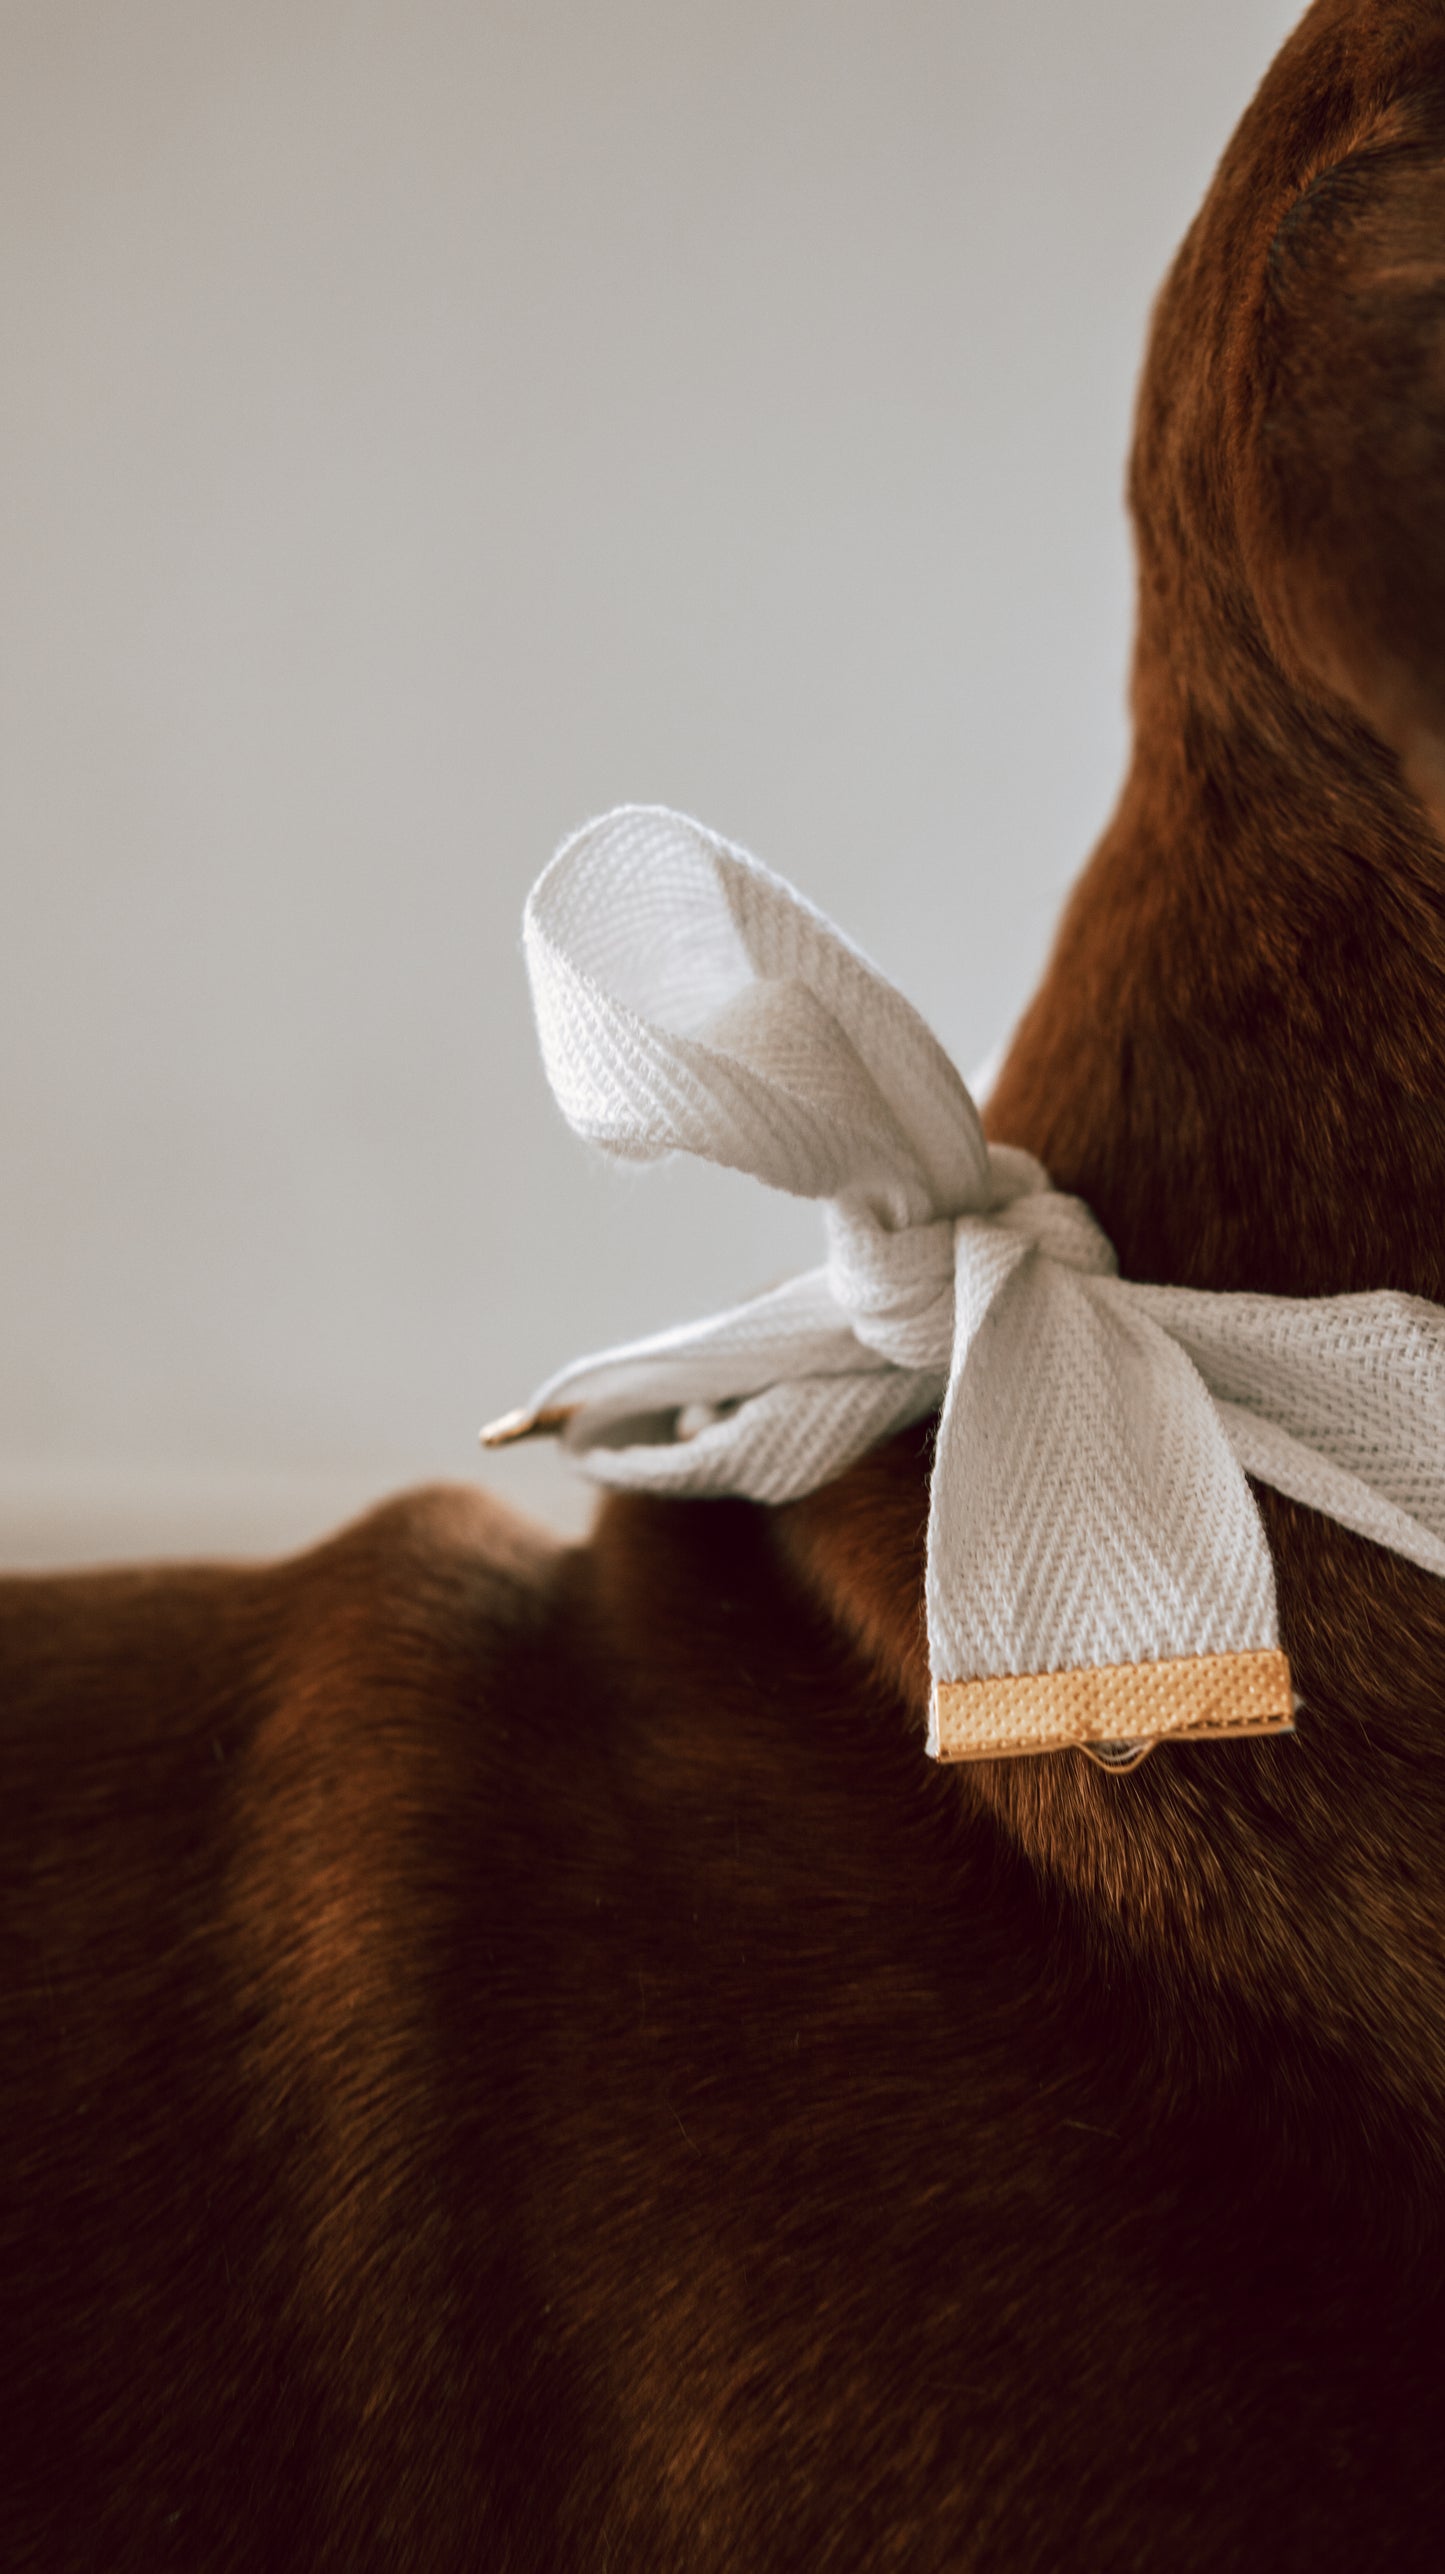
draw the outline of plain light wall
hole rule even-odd
[[[553,1460],[479,1461],[475,1430],[568,1356],[732,1298],[814,1257],[815,1215],[710,1172],[621,1177],[592,1167],[552,1110],[537,1063],[516,933],[525,889],[563,832],[618,800],[664,801],[701,814],[803,887],[905,987],[965,1067],[1005,1036],[1040,966],[1059,897],[1105,818],[1121,777],[1131,574],[1120,492],[1133,387],[1151,294],[1293,6],[1198,0],[611,0],[4,0],[0,15],[0,794],[0,1550],[13,1556],[290,1541],[362,1495],[420,1475],[475,1473],[575,1519]]]

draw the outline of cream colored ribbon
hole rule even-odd
[[[1082,1744],[1122,1761],[1161,1739],[1287,1729],[1295,1702],[1279,1638],[1272,1566],[1249,1474],[1438,1574],[1445,1573],[1445,1309],[1391,1292],[1306,1301],[1125,1282],[1096,1220],[1025,1152],[987,1144],[968,1088],[919,1015],[838,931],[780,879],[700,825],[660,809],[625,808],[565,843],[529,898],[523,934],[543,1058],[558,1104],[577,1133],[613,1156],[641,1162],[680,1149],[823,1203],[826,1257],[820,1268],[731,1310],[570,1365],[484,1438],[495,1444],[545,1428],[602,1484],[782,1504],[828,1481],[882,1439],[941,1407],[931,1483],[926,1586],[935,1755],[965,1759]]]

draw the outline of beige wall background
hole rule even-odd
[[[475,1427],[576,1351],[707,1308],[812,1258],[815,1218],[742,1183],[682,1168],[630,1179],[594,1169],[552,1111],[535,1058],[516,930],[528,883],[568,827],[625,798],[695,810],[802,885],[903,984],[965,1065],[1004,1036],[1037,973],[1060,894],[1106,815],[1121,771],[1130,574],[1120,494],[1132,388],[1149,299],[1244,100],[1296,10],[1260,0],[727,0],[247,0],[0,0],[0,1553],[13,1559],[289,1543],[402,1479],[480,1473]],[[577,1519],[554,1460],[533,1453],[484,1470],[524,1504]]]

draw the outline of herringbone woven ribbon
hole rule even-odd
[[[549,1427],[602,1484],[783,1503],[823,1484],[888,1435],[941,1407],[931,1484],[926,1594],[934,1699],[930,1749],[952,1758],[1279,1729],[1292,1721],[1271,1562],[1247,1473],[1427,1568],[1445,1574],[1445,1309],[1390,1292],[1314,1300],[1211,1293],[1125,1281],[1094,1217],[1023,1151],[987,1144],[970,1091],[913,1007],[815,910],[772,873],[698,824],[662,810],[627,808],[587,827],[561,849],[530,896],[523,933],[543,1057],[555,1095],[574,1130],[607,1153],[636,1162],[683,1150],[822,1203],[827,1255],[819,1268],[743,1305],[567,1367],[489,1438]]]

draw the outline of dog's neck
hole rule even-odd
[[[1260,88],[1160,299],[1141,394],[1130,490],[1141,561],[1134,762],[1117,816],[1068,909],[1043,986],[1021,1027],[990,1104],[993,1134],[1032,1150],[1095,1210],[1130,1277],[1304,1295],[1395,1288],[1445,1303],[1445,484],[1441,475],[1445,174],[1445,19],[1439,11],[1318,0]],[[962,1769],[957,1793],[991,1811],[1118,1976],[1137,1972],[1139,2018],[1172,2053],[1180,2090],[1245,2067],[1283,2151],[1337,2152],[1341,2185],[1362,2203],[1381,2153],[1420,2211],[1445,2202],[1445,1586],[1263,1491],[1285,1641],[1304,1706],[1294,1739],[1162,1749],[1133,1776],[1107,1779],[1075,1753]],[[913,1438],[779,1516],[779,1544],[860,1651],[921,1717],[927,1684],[921,1606],[927,1441]]]
[[[1273,747],[1243,723],[1200,768],[1200,744],[1176,738],[1144,743],[1117,817],[1067,910],[1046,978],[1023,1022],[994,1093],[987,1122],[998,1139],[1025,1144],[1099,1215],[1127,1277],[1308,1296],[1390,1287],[1445,1301],[1445,854],[1382,750],[1361,740],[1354,761],[1344,719]]]
[[[1147,733],[1117,817],[1069,906],[1048,972],[1004,1066],[987,1119],[995,1137],[1026,1146],[1097,1211],[1129,1276],[1290,1295],[1393,1287],[1445,1301],[1445,859],[1388,757],[1341,717],[1322,760],[1311,713],[1290,754],[1244,726],[1220,770],[1200,769],[1197,742]],[[1160,1752],[1133,1779],[1104,1779],[1077,1755],[976,1766],[957,1773],[960,1795],[987,1804],[1117,1969],[1130,1957],[1146,1972],[1185,2082],[1249,2064],[1249,2082],[1270,2091],[1281,2150],[1308,2152],[1321,2101],[1333,2101],[1332,2151],[1359,2144],[1358,2184],[1383,2146],[1412,2169],[1420,2208],[1439,2190],[1435,2135],[1445,2103],[1445,1899],[1437,1857],[1445,1830],[1445,1606],[1439,1585],[1265,1493],[1285,1634],[1306,1706],[1297,1740]],[[928,1441],[910,1435],[781,1517],[783,1545],[811,1588],[922,1720],[928,1680],[921,1611]],[[1157,727],[1175,693],[1138,690]],[[1338,2117],[1342,2082],[1356,2101],[1355,2127]]]

